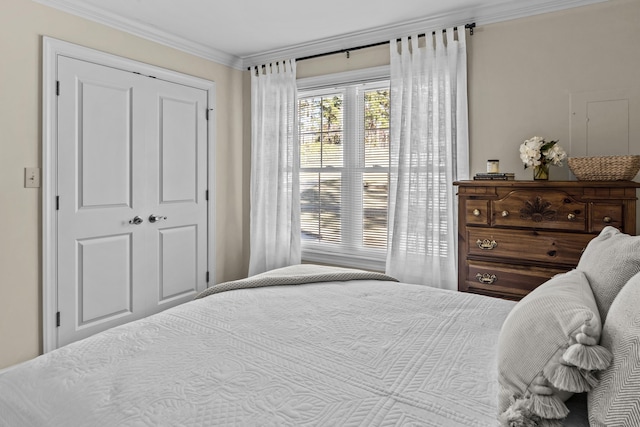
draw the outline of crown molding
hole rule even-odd
[[[514,5],[509,2],[487,6],[479,5],[475,8],[467,8],[463,10],[453,11],[416,20],[348,34],[317,41],[242,57],[244,68],[284,59],[309,56],[387,41],[396,38],[440,29],[475,22],[477,26],[485,25],[588,5],[610,0],[549,0],[543,3],[532,5]]]
[[[527,5],[505,2],[495,5],[478,6],[431,16],[426,18],[328,38],[318,41],[294,45],[284,48],[241,57],[174,35],[162,30],[103,10],[90,5],[67,0],[32,0],[38,3],[115,28],[122,31],[234,68],[245,70],[249,67],[279,60],[320,54],[387,41],[393,38],[474,22],[479,26],[603,2],[610,0],[548,0],[542,3]]]
[[[243,69],[243,62],[241,58],[223,51],[180,37],[154,27],[95,7],[91,5],[63,0],[32,0],[35,2],[120,30],[151,41],[224,65],[237,69]]]

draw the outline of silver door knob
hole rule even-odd
[[[166,216],[154,215],[153,214],[149,216],[149,222],[154,223],[162,220],[166,220],[167,218]]]
[[[130,223],[128,224],[138,225],[142,223],[143,221],[143,220],[140,216],[136,216],[128,222]]]

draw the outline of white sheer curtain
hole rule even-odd
[[[386,272],[404,282],[423,284],[448,289],[457,289],[457,207],[454,180],[468,178],[468,130],[465,32],[462,26],[454,39],[454,28],[448,28],[444,35],[439,32],[419,40],[417,35],[391,41],[391,170],[389,204],[389,236]]]
[[[294,59],[252,69],[251,86],[252,139],[251,148],[251,174],[250,253],[249,276],[276,268],[300,263],[301,256],[300,247],[299,160],[297,134],[297,108],[296,65]]]

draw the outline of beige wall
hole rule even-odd
[[[35,356],[41,352],[42,331],[41,306],[41,190],[23,187],[23,168],[27,166],[42,167],[41,130],[42,35],[48,36],[199,77],[215,81],[217,93],[216,176],[216,281],[235,279],[246,274],[246,256],[243,244],[246,227],[244,223],[243,142],[243,72],[236,70],[49,8],[28,0],[1,0],[0,5],[0,132],[0,369]]]
[[[469,58],[469,87],[471,171],[476,172],[486,169],[486,159],[499,158],[501,170],[516,172],[516,178],[532,179],[531,169],[524,170],[518,155],[518,148],[522,140],[538,135],[558,140],[565,149],[570,150],[571,134],[570,94],[619,89],[633,91],[640,90],[640,0],[612,0],[599,4],[497,24],[479,28],[470,43]],[[568,167],[551,168],[551,179],[568,179]],[[640,123],[640,111],[631,110],[631,122]]]
[[[486,159],[500,159],[500,169],[504,172],[516,172],[516,179],[532,179],[532,171],[523,169],[518,150],[522,141],[536,135],[558,140],[565,149],[570,150],[570,93],[609,90],[640,90],[640,0],[612,0],[603,3],[484,26],[476,27],[474,36],[468,38],[468,79],[471,173],[486,171]],[[389,46],[352,51],[350,60],[343,54],[299,62],[297,68],[299,78],[380,65],[389,64]],[[551,179],[569,179],[569,172],[566,166],[551,169]],[[631,110],[631,127],[640,125],[640,111]]]

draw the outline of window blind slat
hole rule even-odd
[[[354,85],[314,92],[310,96],[301,91],[299,99],[299,138],[300,146],[301,230],[303,242],[313,245],[313,254],[325,252],[329,256],[341,254],[366,258],[377,252],[383,258],[387,240],[387,214],[389,170],[389,81],[370,85]]]

